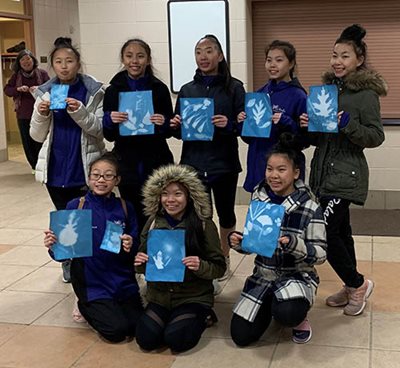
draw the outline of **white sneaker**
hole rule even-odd
[[[229,277],[231,273],[230,266],[230,257],[228,256],[226,257],[225,258],[226,266],[226,270],[223,276],[222,277],[217,280],[219,281],[225,281]]]
[[[222,292],[222,288],[220,284],[217,279],[215,279],[211,282],[213,283],[214,291],[214,295],[218,295]]]

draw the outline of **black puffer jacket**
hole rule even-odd
[[[237,116],[239,112],[244,111],[244,101],[245,91],[242,82],[234,78],[231,79],[231,83],[227,91],[225,87],[223,78],[218,75],[208,86],[204,82],[198,70],[194,76],[194,80],[182,86],[178,96],[175,113],[180,115],[180,98],[196,98],[205,97],[214,99],[214,115],[225,115],[228,119],[228,125],[224,128],[215,128],[213,141],[184,141],[182,149],[181,163],[189,165],[195,168],[201,176],[218,175],[228,173],[237,173],[241,171],[241,167],[238,154],[237,127]],[[176,137],[180,137],[180,131],[178,131]]]
[[[151,90],[153,99],[154,113],[162,114],[166,119],[164,126],[155,126],[155,135],[120,136],[118,124],[112,123],[110,116],[111,111],[118,111],[119,101],[119,93],[131,91],[128,82],[128,78],[127,71],[122,71],[115,75],[112,79],[105,93],[103,106],[104,114],[103,123],[104,137],[111,142],[115,142],[113,151],[116,155],[120,163],[121,168],[121,184],[134,184],[141,186],[154,169],[162,165],[173,162],[173,156],[167,144],[166,138],[170,137],[169,128],[169,122],[173,114],[171,97],[167,86],[154,76],[145,76],[141,82],[141,86],[140,90]]]

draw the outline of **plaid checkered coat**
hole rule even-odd
[[[266,293],[274,293],[277,300],[287,300],[301,298],[307,299],[311,306],[315,299],[319,278],[314,265],[321,264],[326,260],[326,239],[325,224],[321,207],[317,203],[309,187],[304,184],[301,180],[297,180],[295,184],[296,191],[289,195],[282,204],[285,208],[285,215],[281,227],[281,236],[287,236],[291,239],[287,245],[280,244],[271,258],[256,255],[255,264],[252,276],[248,276],[239,300],[232,311],[245,319],[253,322],[265,297]],[[252,200],[271,201],[267,193],[268,187],[264,182],[258,185],[252,195]],[[241,253],[240,246],[233,248]]]

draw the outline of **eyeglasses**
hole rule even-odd
[[[110,181],[114,180],[117,176],[117,175],[109,173],[102,174],[96,173],[90,173],[89,175],[89,179],[92,180],[97,181],[101,179],[99,178],[103,178],[106,181]]]

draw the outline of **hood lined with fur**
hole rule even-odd
[[[368,89],[375,91],[379,96],[386,96],[388,91],[388,86],[386,82],[380,74],[372,70],[361,69],[347,75],[343,79],[344,84],[347,89],[354,91],[358,91]],[[333,72],[326,72],[322,77],[323,83],[328,84],[337,84],[338,79]]]
[[[144,198],[143,202],[144,206],[144,212],[146,216],[153,217],[161,210],[161,195],[164,189],[171,183],[178,183],[184,187],[193,203],[195,211],[201,220],[203,220],[211,218],[212,214],[209,196],[204,185],[198,177],[197,172],[189,166],[183,165],[172,165],[162,166],[153,172],[143,187],[142,193]]]

